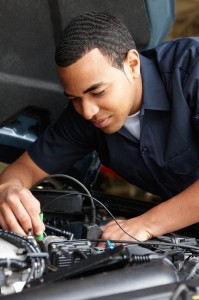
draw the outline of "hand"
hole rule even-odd
[[[125,233],[118,225],[114,220],[110,222],[106,225],[102,227],[103,233],[101,237],[101,239],[110,240],[129,240],[134,241],[133,237],[134,238],[140,241],[145,241],[152,238],[152,235],[148,229],[143,226],[143,223],[142,216],[126,220],[116,220],[119,224],[128,234]],[[97,245],[101,247],[105,247],[107,246],[105,242],[101,242]]]
[[[43,222],[39,219],[40,208],[40,204],[38,200],[33,196],[31,192],[27,189],[17,185],[13,186],[6,184],[0,185],[0,226],[4,229],[6,229],[23,235],[27,235],[29,229],[32,229],[33,233],[37,235],[41,234],[45,228]]]

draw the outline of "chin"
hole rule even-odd
[[[101,129],[104,133],[108,134],[112,134],[118,132],[121,128],[123,126],[118,126],[112,127],[114,126],[110,127],[106,127]]]

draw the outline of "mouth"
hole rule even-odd
[[[110,116],[100,119],[94,121],[93,119],[92,123],[93,125],[98,128],[103,128],[107,126],[109,124],[110,120]]]

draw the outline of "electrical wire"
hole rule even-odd
[[[100,204],[109,214],[113,219],[120,229],[127,235],[138,242],[140,242],[140,240],[139,240],[133,236],[131,235],[126,231],[122,227],[114,216],[110,211],[102,202],[97,199],[93,197],[92,197],[94,201]]]
[[[124,230],[120,224],[119,224],[114,216],[110,211],[102,202],[95,198],[96,197],[91,196],[93,200],[101,205],[110,215],[116,223],[121,230],[126,234],[131,237],[135,241],[123,240],[108,240],[113,243],[130,244],[134,244],[145,245],[156,246],[154,245],[161,246],[169,246],[181,248],[186,249],[190,249],[196,253],[198,254],[199,252],[199,247],[194,246],[185,244],[181,243],[183,244],[168,242],[163,242],[152,240],[154,241],[141,241],[137,239]],[[103,242],[107,242],[107,240],[103,239],[90,239],[91,242],[98,242],[96,243]],[[71,195],[71,193],[65,194],[60,196],[53,199],[53,201],[56,201],[59,197],[59,199],[63,197],[69,195],[67,196]],[[88,196],[86,194],[80,193],[72,192],[73,195],[77,194],[78,195],[80,194],[84,196]]]
[[[164,246],[169,246],[173,247],[189,249],[193,251],[192,252],[199,254],[199,247],[194,246],[185,244],[168,243],[156,241],[155,240],[149,241],[139,241],[139,242],[127,240],[118,240],[110,239],[109,241],[113,243],[115,243],[120,244],[118,243],[125,244],[131,244],[138,245],[136,244],[142,245],[155,246],[153,245]],[[104,239],[88,239],[92,242],[97,242],[97,243],[101,242],[105,242],[108,240]]]
[[[195,253],[199,253],[199,247],[194,246],[185,244],[179,244],[166,242],[150,241],[143,241],[143,242],[139,240],[127,232],[119,223],[114,216],[106,206],[100,201],[91,195],[87,188],[78,180],[70,176],[63,174],[54,174],[56,175],[51,175],[46,177],[34,185],[35,186],[41,183],[42,181],[47,180],[53,178],[63,178],[68,179],[78,184],[86,193],[86,194],[79,192],[65,192],[64,195],[59,196],[55,198],[42,208],[44,209],[50,204],[58,199],[63,198],[68,195],[68,196],[75,195],[81,195],[89,198],[91,202],[92,209],[95,213],[94,214],[96,215],[94,201],[101,205],[108,213],[113,219],[118,226],[123,232],[137,242],[125,240],[110,240],[110,242],[115,243],[125,243],[132,244],[149,245],[162,245],[173,246],[182,248],[191,249],[195,251]],[[97,239],[93,240],[90,241],[101,242],[107,242],[107,240]]]
[[[150,246],[168,246],[185,249],[191,249],[193,253],[194,252],[198,254],[199,252],[199,247],[194,246],[181,243],[177,243],[165,241],[161,242],[162,241],[143,241],[143,242],[139,240],[130,234],[123,228],[122,227],[108,208],[100,201],[91,195],[84,185],[74,178],[67,175],[61,175],[61,177],[69,179],[80,185],[86,193],[86,194],[79,192],[69,191],[71,192],[65,192],[64,195],[59,196],[53,199],[48,205],[57,200],[58,199],[68,196],[75,195],[81,195],[89,198],[91,202],[92,207],[92,211],[94,211],[96,216],[94,201],[104,208],[112,218],[120,229],[127,235],[133,239],[133,241],[125,240],[109,240],[109,242],[115,244],[115,243],[120,244],[133,244],[137,245],[137,244],[145,246],[147,245]],[[136,261],[137,262],[150,261],[151,258],[147,256],[134,256],[136,257],[132,257],[132,262]],[[186,291],[185,287],[182,286],[177,289],[175,294],[173,299],[178,299],[174,297],[180,294],[184,291]],[[196,264],[195,268],[188,275],[186,279],[186,280],[192,277],[196,272],[198,268],[199,264]],[[99,239],[88,239],[92,242],[103,242],[107,243],[107,240]],[[55,178],[60,177],[59,173],[58,175],[50,176],[44,179],[46,180],[49,178]],[[46,206],[42,208],[44,209]],[[163,256],[166,257],[166,255]],[[159,256],[158,259],[160,259]]]
[[[37,182],[34,186],[35,187],[37,186],[46,180],[47,180],[55,178],[64,178],[69,180],[75,183],[82,188],[85,192],[87,197],[89,197],[91,204],[91,218],[90,222],[91,224],[95,224],[96,222],[96,214],[95,207],[94,203],[93,198],[89,191],[85,186],[85,185],[80,182],[80,181],[73,177],[65,174],[53,174],[55,175],[50,175]]]
[[[27,282],[31,280],[34,275],[36,279],[37,278],[38,274],[43,274],[43,273],[45,269],[45,260],[43,254],[41,254],[36,242],[33,237],[28,236],[28,237],[20,235],[20,234],[6,230],[1,229],[0,232],[0,238],[10,243],[19,248],[23,248],[25,249],[27,253],[26,252],[27,259],[29,259],[30,260],[31,270],[27,279]]]
[[[93,200],[101,205],[109,214],[113,219],[120,229],[127,235],[138,242],[139,242],[141,241],[131,235],[122,228],[122,227],[111,212],[110,211],[102,202],[92,196],[91,196]],[[57,200],[57,199],[64,198],[66,196],[71,196],[71,194],[76,195],[81,195],[87,197],[88,197],[88,195],[80,192],[76,193],[78,192],[69,192],[71,193],[66,193],[63,195],[57,197],[52,200],[46,205],[45,204],[45,208],[53,202]],[[44,208],[44,206],[42,209],[43,212]]]

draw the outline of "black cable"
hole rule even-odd
[[[29,236],[28,237],[20,235],[20,234],[6,230],[1,229],[0,232],[0,238],[19,248],[23,248],[27,251],[26,255],[28,260],[30,261],[29,264],[31,267],[31,271],[27,280],[26,279],[27,283],[31,279],[33,274],[35,275],[35,269],[42,275],[43,272],[45,268],[45,260],[42,254],[41,258],[40,255],[40,251],[34,238]],[[37,256],[36,257],[32,256],[30,260],[29,254],[33,253]],[[37,276],[34,277],[38,278]]]
[[[26,269],[30,266],[29,265],[27,262],[24,262],[20,260],[8,258],[2,258],[4,259],[0,259],[0,267],[12,268],[10,269],[15,270],[17,271]]]
[[[94,201],[95,201],[101,205],[110,215],[121,230],[127,235],[138,242],[139,242],[141,241],[131,235],[123,229],[121,225],[120,225],[116,219],[110,211],[102,202],[97,199],[93,197],[92,197]]]
[[[94,201],[100,204],[110,215],[116,223],[121,230],[127,235],[136,241],[122,240],[110,240],[110,242],[115,243],[132,244],[149,245],[153,246],[155,245],[159,245],[166,246],[164,245],[170,246],[188,249],[191,249],[193,252],[198,254],[199,252],[199,247],[183,244],[179,244],[166,242],[150,241],[141,241],[137,239],[124,230],[120,224],[118,223],[116,219],[107,207],[100,201],[94,197],[89,193],[89,194],[90,195],[79,192],[72,192],[73,195],[77,194],[78,195],[82,195],[88,197]],[[92,242],[107,242],[107,240],[99,239],[88,239]],[[60,196],[53,199],[53,201],[57,201],[56,200],[71,194],[71,192],[67,194],[67,191],[65,194]]]
[[[194,253],[199,253],[199,247],[194,246],[185,244],[184,245],[175,243],[163,242],[145,241],[141,241],[137,239],[124,230],[120,224],[118,223],[116,219],[110,211],[102,202],[97,199],[93,197],[92,197],[94,201],[95,201],[105,208],[105,209],[110,215],[122,231],[133,239],[139,243],[133,242],[132,242],[133,244],[150,245],[166,245],[171,246],[178,247],[195,250],[196,252]],[[110,240],[110,242],[115,243],[119,243],[119,240]],[[125,240],[127,241],[123,241],[123,243],[129,243],[129,241]],[[105,240],[104,240],[105,242],[107,241]]]
[[[85,192],[87,197],[89,197],[91,205],[91,215],[90,222],[91,224],[95,224],[96,222],[96,214],[95,205],[92,197],[89,191],[85,186],[85,185],[80,182],[80,181],[75,178],[65,174],[56,174],[54,175],[50,175],[37,182],[34,186],[35,187],[40,184],[46,180],[48,180],[54,178],[63,178],[68,179],[73,182],[74,182],[82,188]],[[80,192],[79,194],[85,195],[84,194]]]
[[[70,241],[73,237],[73,234],[70,232],[63,230],[60,229],[53,226],[49,225],[45,223],[44,226],[45,224],[46,229],[53,231],[53,232],[63,236],[69,239]]]
[[[169,243],[161,242],[153,240],[151,241],[143,241],[136,242],[138,241],[122,240],[115,240],[111,239],[109,241],[112,243],[120,244],[118,243],[124,244],[145,245],[152,246],[156,245],[163,246],[170,246],[180,248],[191,249],[193,253],[195,253],[199,254],[199,247],[183,244]],[[105,239],[90,239],[91,242],[98,242],[96,243],[103,242],[107,242],[107,240]]]
[[[139,264],[143,263],[147,263],[155,260],[162,260],[167,257],[167,254],[161,254],[152,253],[148,254],[138,255],[133,254],[131,255],[130,260],[130,264],[135,263],[139,263]]]
[[[100,201],[92,196],[91,196],[93,200],[100,204],[109,214],[113,219],[121,230],[127,235],[133,239],[139,242],[140,242],[140,241],[131,235],[123,229],[114,216],[106,206]],[[77,193],[75,192],[70,193],[72,192],[68,193],[66,193],[63,195],[57,197],[52,200],[49,204],[57,200],[58,199],[63,198],[68,195],[69,197],[71,194],[75,195],[75,194],[84,196],[88,197],[88,195],[80,192]],[[47,206],[46,204],[45,208]]]

